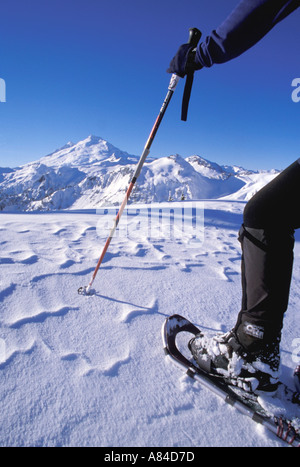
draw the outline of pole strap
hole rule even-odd
[[[186,76],[186,81],[184,90],[182,103],[181,118],[182,121],[187,121],[187,117],[189,104],[194,77],[194,72],[189,72]]]

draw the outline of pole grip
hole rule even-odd
[[[196,28],[190,28],[189,31],[189,37],[188,44],[189,44],[194,48],[196,48],[202,36],[202,34],[200,30]]]

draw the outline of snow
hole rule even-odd
[[[126,447],[283,446],[280,441],[221,401],[167,362],[162,349],[161,328],[166,317],[175,313],[184,315],[206,332],[225,332],[234,325],[241,303],[240,269],[241,252],[237,236],[245,203],[259,189],[279,173],[275,170],[257,172],[234,166],[221,166],[196,155],[183,159],[179,154],[161,158],[148,158],[117,231],[94,283],[95,294],[89,297],[78,295],[77,289],[88,284],[130,180],[139,157],[125,153],[100,137],[91,136],[77,143],[71,142],[41,159],[17,168],[0,168],[0,304],[0,380],[0,446],[103,446]],[[298,238],[295,249],[295,263],[289,310],[286,317],[282,344],[283,380],[292,385],[292,372],[298,357],[300,328],[296,316],[299,306],[300,251]],[[176,201],[168,204],[169,196]]]
[[[193,201],[151,204],[151,209],[161,210],[164,219],[171,209],[185,209],[185,216],[201,216],[202,207],[205,215],[204,236],[193,239],[193,229],[187,234],[170,235],[170,230],[156,228],[152,237],[144,236],[141,226],[149,216],[137,217],[142,205],[130,206],[126,219],[129,235],[115,235],[94,284],[95,296],[79,296],[76,289],[88,283],[106,240],[105,215],[92,210],[28,213],[0,213],[0,259],[1,269],[0,300],[1,304],[0,361],[1,388],[0,393],[0,446],[91,446],[138,447],[265,446],[285,446],[282,442],[209,392],[168,362],[162,350],[161,327],[166,317],[174,313],[183,314],[206,332],[227,331],[234,324],[241,302],[240,271],[241,252],[237,237],[245,201],[232,200],[206,200],[197,211],[190,209]],[[292,353],[292,341],[300,335],[298,314],[300,291],[300,249],[297,237],[294,273],[289,310],[286,316],[282,344],[283,379],[292,385],[292,371],[295,366]]]

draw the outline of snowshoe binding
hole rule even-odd
[[[228,384],[239,387],[245,391],[250,392],[266,392],[270,394],[275,393],[278,387],[279,379],[279,365],[280,361],[279,352],[279,347],[271,352],[265,349],[265,352],[252,354],[247,352],[240,344],[234,330],[224,334],[216,335],[212,337],[208,337],[201,333],[189,341],[189,348],[197,365],[207,373],[221,375]]]

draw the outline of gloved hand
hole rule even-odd
[[[182,78],[190,72],[194,72],[194,71],[202,69],[204,67],[197,61],[196,56],[196,50],[189,44],[182,44],[179,48],[176,54],[171,61],[168,69],[167,70],[168,73],[173,73],[177,75]]]

